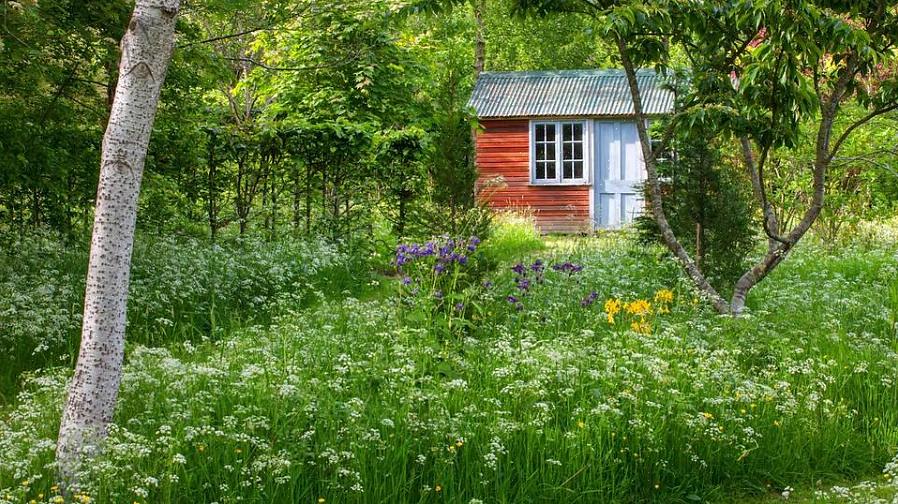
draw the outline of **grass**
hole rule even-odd
[[[876,477],[878,485],[848,490],[855,502],[873,502],[873,493],[888,499],[898,491],[879,475],[898,450],[898,359],[895,248],[883,245],[829,252],[806,243],[751,295],[749,315],[738,320],[717,316],[695,297],[687,282],[659,250],[639,248],[624,236],[541,240],[523,226],[505,226],[472,254],[501,267],[465,283],[463,291],[440,293],[447,298],[464,300],[464,313],[456,316],[422,287],[416,294],[381,285],[378,296],[337,296],[315,305],[278,303],[265,324],[231,328],[218,337],[130,343],[120,403],[106,453],[84,474],[84,492],[97,502],[433,502],[761,502],[778,500],[794,486],[794,501],[842,501],[831,485]],[[52,450],[68,369],[55,368],[30,374],[16,403],[7,407],[0,425],[0,503],[50,499]],[[429,309],[430,318],[457,317],[451,331],[436,330],[408,313]],[[531,267],[538,257],[548,266],[569,262],[584,268],[576,273]],[[610,325],[607,300],[621,301]],[[670,304],[655,296],[668,288],[675,296]],[[368,280],[368,272],[359,266],[349,275]],[[526,275],[509,270],[520,259]],[[639,299],[651,304],[652,312],[640,311]]]

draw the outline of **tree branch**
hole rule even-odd
[[[854,130],[865,124],[876,117],[892,111],[898,109],[898,101],[896,101],[880,109],[873,111],[851,125],[842,133],[833,146],[829,154],[830,161],[832,160],[844,142]]]

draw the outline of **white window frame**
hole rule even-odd
[[[591,179],[592,167],[592,152],[593,148],[592,137],[592,121],[583,119],[556,119],[531,119],[529,126],[529,151],[530,185],[588,185]],[[583,128],[583,176],[579,178],[563,178],[563,124],[580,124]],[[551,124],[555,126],[555,165],[556,177],[552,179],[536,179],[536,125]]]

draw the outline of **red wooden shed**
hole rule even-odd
[[[476,111],[481,127],[476,137],[476,165],[478,169],[478,197],[497,210],[525,211],[532,213],[542,232],[581,232],[599,228],[618,228],[630,222],[643,208],[640,185],[645,178],[645,168],[635,126],[632,101],[624,73],[619,70],[570,70],[566,71],[485,72],[479,77],[469,103]],[[664,87],[661,77],[652,71],[640,71],[637,76],[644,109],[648,116],[655,117],[668,113],[673,109],[674,94]]]

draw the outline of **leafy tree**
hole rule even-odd
[[[555,12],[577,12],[603,21],[604,34],[616,43],[618,60],[626,72],[637,119],[636,123],[647,168],[653,215],[665,242],[700,289],[720,312],[739,314],[744,308],[748,292],[785,259],[821,214],[825,200],[827,175],[833,160],[852,133],[871,120],[898,108],[898,80],[888,70],[895,62],[894,44],[898,38],[898,13],[894,2],[870,0],[862,2],[774,0],[762,3],[747,1],[678,2],[664,0],[628,2],[552,0],[517,0],[520,10],[546,15]],[[674,131],[684,131],[696,136],[703,131],[716,131],[724,137],[737,138],[742,148],[743,163],[762,214],[763,231],[768,240],[767,252],[734,285],[732,298],[727,302],[711,284],[671,228],[663,203],[657,164],[647,132],[636,77],[636,69],[645,66],[667,67],[675,63],[674,52],[682,54],[689,67],[690,81],[683,107],[671,118],[661,141],[666,144]],[[773,149],[796,149],[804,120],[814,120],[815,128],[810,200],[792,229],[782,227],[768,194],[767,163]],[[838,131],[835,127],[850,102],[864,109],[865,114]]]
[[[733,147],[732,142],[721,145],[719,141],[686,137],[674,139],[671,144],[674,153],[658,159],[658,175],[662,177],[663,201],[671,228],[679,236],[698,267],[718,291],[725,292],[744,273],[748,257],[754,249],[756,234],[750,189],[746,190],[745,176],[733,161],[739,161],[724,151]],[[635,220],[644,242],[662,242],[657,224],[651,215],[642,215]],[[709,132],[706,138],[713,138],[714,134]]]

